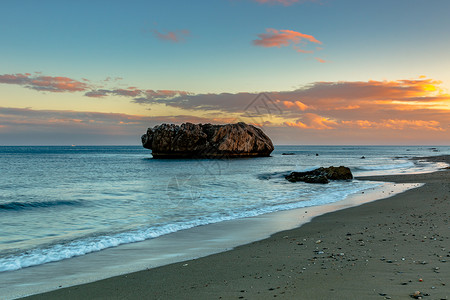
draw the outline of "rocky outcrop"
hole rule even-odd
[[[218,125],[185,123],[181,125],[169,124],[162,124],[148,129],[146,134],[141,137],[143,146],[144,147],[152,150],[152,154],[154,158],[219,158],[242,157],[254,157],[269,156],[274,149],[273,145],[269,137],[260,129],[250,125],[241,122],[234,124]]]
[[[300,181],[308,183],[319,183],[324,184],[329,183],[329,180],[349,180],[354,178],[349,168],[344,166],[336,167],[331,166],[327,168],[322,167],[311,171],[303,172],[292,172],[288,175],[284,177],[291,182],[295,182]]]

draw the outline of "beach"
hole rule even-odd
[[[424,174],[379,176],[357,178],[400,183],[426,183],[422,186],[388,198],[316,217],[310,222],[296,229],[280,232],[266,239],[237,247],[233,250],[200,258],[128,274],[77,286],[70,287],[32,296],[24,299],[271,299],[275,297],[287,299],[411,299],[411,295],[418,291],[417,297],[428,299],[450,299],[450,217],[450,170],[446,170]],[[433,161],[450,162],[450,155],[428,158]]]

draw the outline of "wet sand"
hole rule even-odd
[[[295,229],[278,233],[267,239],[241,246],[229,251],[193,260],[173,264],[81,285],[32,296],[25,299],[271,299],[275,298],[292,299],[411,299],[410,295],[419,290],[423,299],[450,299],[450,169],[428,174],[368,177],[364,179],[402,183],[426,183],[422,186],[392,197],[316,217],[309,223]],[[440,156],[429,160],[450,162],[450,156]]]

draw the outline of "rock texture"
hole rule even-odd
[[[308,183],[319,183],[324,184],[329,183],[329,180],[349,180],[354,178],[349,168],[344,166],[336,167],[331,166],[327,168],[322,167],[311,171],[303,172],[292,172],[288,175],[284,177],[291,182],[295,182],[300,181]]]
[[[260,129],[250,125],[241,122],[234,124],[218,125],[185,123],[181,125],[169,124],[162,124],[148,129],[146,134],[141,137],[143,146],[144,147],[152,150],[152,154],[154,158],[218,158],[241,157],[252,157],[269,156],[274,149],[273,145],[269,137]]]

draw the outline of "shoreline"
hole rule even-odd
[[[432,193],[440,196],[431,199],[434,205],[426,209],[434,208],[433,214],[445,214],[448,209],[448,201],[443,201],[450,189],[441,183],[448,182],[450,171],[410,175],[396,175],[356,178],[384,181],[394,181],[400,183],[411,183],[426,182],[425,186],[407,191],[385,200],[379,200],[358,206],[325,214],[298,228],[277,233],[266,239],[237,247],[232,250],[197,259],[128,274],[32,296],[26,299],[52,299],[105,298],[143,298],[155,299],[178,298],[240,298],[271,298],[275,296],[315,298],[328,297],[348,297],[348,293],[363,290],[351,288],[355,285],[361,286],[359,278],[366,273],[361,271],[373,265],[375,275],[382,271],[379,266],[390,267],[399,265],[398,260],[389,259],[386,254],[385,261],[370,254],[380,250],[380,245],[391,244],[393,232],[380,232],[377,227],[384,227],[380,221],[375,228],[369,227],[375,216],[387,224],[396,218],[390,215],[401,214],[400,222],[408,216],[401,211],[408,198],[416,199],[412,203],[422,209],[427,205],[419,199]],[[392,288],[388,283],[383,292],[374,293],[373,288],[360,296],[364,298],[372,297],[380,300],[380,294],[409,298],[409,294],[394,294],[402,289],[396,285]],[[449,265],[442,261],[433,271],[429,264],[411,264],[417,268],[429,267],[429,272],[444,275],[443,267]],[[441,283],[448,282],[446,286],[439,285],[439,279],[432,290],[433,300],[436,291],[448,293],[450,283],[447,274]],[[448,243],[448,227],[443,226],[441,217],[439,229],[446,232],[440,235]],[[376,229],[377,235],[385,236],[381,243],[375,243],[375,235],[369,232]],[[348,232],[342,235],[343,227],[356,226],[355,233]],[[384,276],[370,275],[369,282],[384,280]],[[417,284],[412,280],[401,286],[410,289]],[[405,243],[396,244],[397,255],[408,239],[404,237]],[[356,244],[352,246],[354,234],[360,236]],[[411,262],[405,258],[400,260],[400,265]],[[363,216],[366,225],[361,228],[362,224],[358,223]],[[325,289],[323,284],[336,287]],[[383,213],[385,208],[389,209],[389,215]],[[403,233],[410,226],[405,223]],[[449,156],[444,156],[444,161],[449,162]],[[391,227],[395,228],[399,225],[394,222]],[[405,236],[398,232],[399,239]],[[434,260],[430,257],[421,261]],[[343,246],[331,251],[337,245]],[[438,204],[446,208],[437,208]],[[370,245],[371,249],[365,248]],[[392,292],[388,293],[390,287]]]
[[[346,199],[322,205],[304,207],[268,213],[256,216],[219,222],[187,229],[136,243],[126,244],[81,256],[59,261],[21,269],[15,271],[0,273],[0,282],[5,283],[0,288],[0,293],[7,299],[13,299],[48,292],[59,289],[93,282],[117,276],[207,256],[231,250],[236,247],[265,239],[276,233],[296,228],[309,222],[315,217],[331,212],[359,205],[396,194],[421,185],[419,184],[403,184],[381,183],[376,187],[372,187],[350,195]]]

